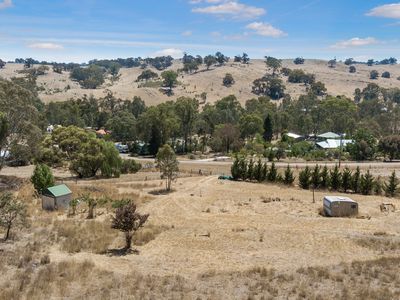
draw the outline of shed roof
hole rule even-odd
[[[324,199],[332,203],[337,202],[345,202],[356,203],[355,201],[347,197],[337,196],[325,196]]]
[[[328,132],[321,134],[316,137],[330,139],[335,139],[340,138],[340,135],[337,134],[332,132]]]
[[[318,142],[317,145],[318,146],[323,149],[335,149],[340,148],[340,143],[342,143],[342,147],[344,147],[348,144],[351,144],[355,141],[351,140],[341,140],[343,141],[332,139],[327,139],[326,141]]]
[[[50,187],[45,190],[45,194],[52,195],[50,196],[58,197],[66,195],[72,194],[72,192],[65,184],[61,184],[56,186]]]
[[[302,138],[302,136],[295,133],[290,132],[286,134],[289,138],[297,139]]]

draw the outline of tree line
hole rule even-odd
[[[399,191],[399,181],[394,171],[386,182],[383,182],[380,177],[373,177],[368,169],[366,173],[362,174],[358,166],[354,172],[347,167],[342,170],[336,165],[333,169],[329,169],[326,165],[322,168],[317,164],[314,168],[306,167],[299,172],[297,183],[303,189],[327,189],[347,193],[357,193],[365,195],[375,194],[380,195],[384,194],[388,197],[395,197]],[[289,164],[282,173],[277,169],[274,163],[270,165],[259,158],[257,162],[252,159],[248,159],[244,156],[236,156],[231,168],[231,172],[233,180],[237,180],[263,183],[261,182],[281,183],[287,185],[293,185],[296,180],[294,173]]]

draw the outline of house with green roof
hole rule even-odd
[[[65,184],[61,184],[56,186],[50,187],[45,190],[42,195],[42,208],[47,210],[51,210],[68,209],[69,207],[70,202],[72,199],[72,192]]]

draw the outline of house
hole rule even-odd
[[[353,216],[358,214],[358,203],[347,197],[333,196],[325,196],[323,200],[323,208],[326,215],[332,217],[344,217]]]
[[[42,195],[42,208],[46,210],[50,210],[67,209],[69,208],[70,201],[72,200],[72,193],[70,189],[64,184],[63,184],[55,186],[51,187],[50,187],[45,190]]]
[[[328,139],[320,142],[317,142],[316,145],[317,147],[326,150],[335,149],[339,149],[340,147],[344,148],[349,144],[351,144],[355,142],[352,140],[342,140],[332,139]]]

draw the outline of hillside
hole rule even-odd
[[[46,103],[53,101],[63,101],[73,98],[78,98],[84,95],[93,95],[97,97],[102,97],[106,89],[110,90],[119,97],[123,99],[130,99],[134,96],[139,96],[149,105],[153,105],[182,96],[196,97],[200,98],[200,93],[207,92],[207,102],[213,102],[225,96],[232,94],[236,95],[241,103],[255,96],[251,91],[253,81],[265,74],[266,68],[263,60],[252,60],[248,66],[236,63],[229,63],[221,67],[213,67],[208,71],[203,67],[197,73],[180,75],[179,80],[180,84],[175,88],[173,97],[168,97],[159,91],[157,87],[138,87],[144,83],[134,82],[142,70],[139,68],[121,68],[120,73],[120,79],[113,83],[109,80],[100,88],[93,90],[82,89],[79,84],[70,80],[68,71],[61,74],[54,73],[51,69],[46,75],[37,77],[38,86],[43,87],[39,97]],[[369,67],[365,65],[356,65],[358,73],[350,74],[347,66],[342,63],[338,63],[335,69],[328,68],[326,61],[318,60],[306,60],[305,65],[296,65],[290,60],[283,60],[283,67],[294,69],[302,69],[306,72],[316,74],[316,81],[322,81],[326,86],[330,95],[345,95],[352,98],[355,88],[364,88],[368,83],[374,82],[385,88],[400,86],[400,82],[396,78],[400,76],[400,65],[386,65]],[[5,68],[0,70],[0,77],[7,78],[15,76],[23,76],[16,71],[23,69],[23,64],[7,64]],[[296,84],[286,83],[286,91],[294,98],[305,92],[304,84]],[[374,69],[381,73],[388,70],[391,74],[391,79],[380,78],[376,80],[369,80],[369,72]],[[234,85],[228,88],[222,85],[222,79],[226,73],[231,73],[236,81]],[[177,70],[182,67],[181,61],[175,61],[171,69]],[[159,74],[159,70],[151,69]]]

